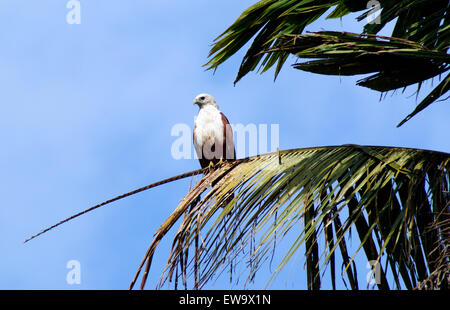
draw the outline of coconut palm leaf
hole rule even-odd
[[[258,70],[265,72],[275,65],[275,79],[290,54],[303,58],[320,58],[315,61],[294,64],[294,68],[320,74],[349,75],[375,73],[357,82],[358,85],[384,92],[416,84],[419,91],[423,81],[436,77],[440,79],[442,74],[450,69],[448,50],[450,43],[450,3],[446,0],[380,0],[379,17],[374,20],[370,18],[375,9],[366,7],[369,2],[354,0],[262,0],[245,10],[238,19],[217,38],[210,52],[210,59],[206,65],[210,69],[216,69],[253,38],[253,42],[242,60],[235,83],[251,71]],[[359,11],[358,21],[366,21],[361,35],[345,33],[322,32],[308,36],[303,33],[306,27],[322,16],[329,18],[340,18]],[[448,75],[398,126],[402,124],[431,104],[438,101],[448,90]],[[391,21],[396,21],[391,37],[375,36]]]
[[[315,73],[330,75],[357,75],[377,72],[378,73],[359,81],[358,84],[382,92],[411,85],[432,77],[446,71],[449,67],[444,63],[450,63],[450,55],[437,51],[428,49],[411,41],[400,39],[396,40],[384,37],[372,35],[361,35],[353,33],[337,32],[322,32],[293,36],[280,36],[279,41],[280,45],[264,52],[287,51],[301,58],[309,58],[320,59],[302,63],[293,64],[294,68]],[[405,75],[400,79],[393,79],[400,74]]]
[[[158,287],[162,287],[168,281],[178,288],[179,279],[185,287],[201,288],[224,271],[229,270],[231,279],[236,266],[246,262],[247,282],[252,280],[261,268],[273,255],[273,249],[283,242],[288,242],[288,249],[279,254],[281,258],[268,284],[302,251],[305,255],[308,289],[320,289],[322,273],[328,269],[335,288],[336,258],[341,257],[343,264],[341,273],[352,289],[359,289],[355,256],[362,249],[367,259],[380,266],[377,286],[381,289],[390,289],[386,274],[390,273],[396,287],[413,288],[450,259],[444,255],[448,248],[448,228],[442,220],[448,219],[450,176],[450,154],[416,149],[348,145],[344,146],[306,148],[276,152],[226,163],[206,175],[187,195],[169,218],[158,230],[131,284],[132,289],[140,274],[145,269],[141,282],[141,289],[145,286],[153,255],[160,241],[177,220],[181,221],[172,244],[172,249]],[[347,244],[351,229],[356,229],[360,244],[356,249]],[[217,182],[213,188],[207,189],[213,182]],[[187,279],[194,279],[191,285]]]

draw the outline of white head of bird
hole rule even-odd
[[[215,99],[212,95],[206,94],[203,93],[196,96],[193,102],[193,104],[197,104],[199,106],[200,110],[201,108],[209,105],[214,107],[217,108],[218,108],[218,106]]]

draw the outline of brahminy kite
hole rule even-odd
[[[203,168],[216,164],[221,161],[231,161],[236,159],[233,137],[233,132],[228,120],[224,114],[218,109],[218,106],[214,97],[208,94],[201,94],[194,98],[193,104],[197,104],[199,107],[199,112],[194,124],[193,137],[193,142],[195,150],[201,166]]]

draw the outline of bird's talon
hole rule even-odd
[[[208,166],[208,170],[209,174],[213,169],[214,171],[214,166],[215,166],[213,162],[211,161]]]

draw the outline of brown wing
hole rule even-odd
[[[224,160],[231,161],[236,159],[236,155],[234,145],[233,133],[232,128],[228,120],[225,115],[221,112],[221,117],[223,125],[224,131],[223,135],[224,133],[223,156]]]
[[[223,151],[224,157],[226,161],[232,161],[236,159],[236,155],[234,145],[234,141],[232,128],[228,120],[225,115],[221,112],[221,117],[223,125],[224,131],[224,140]],[[223,203],[222,207],[224,207],[230,203],[234,198],[234,193],[230,194]],[[213,188],[218,181],[218,180],[214,182],[212,184]]]

